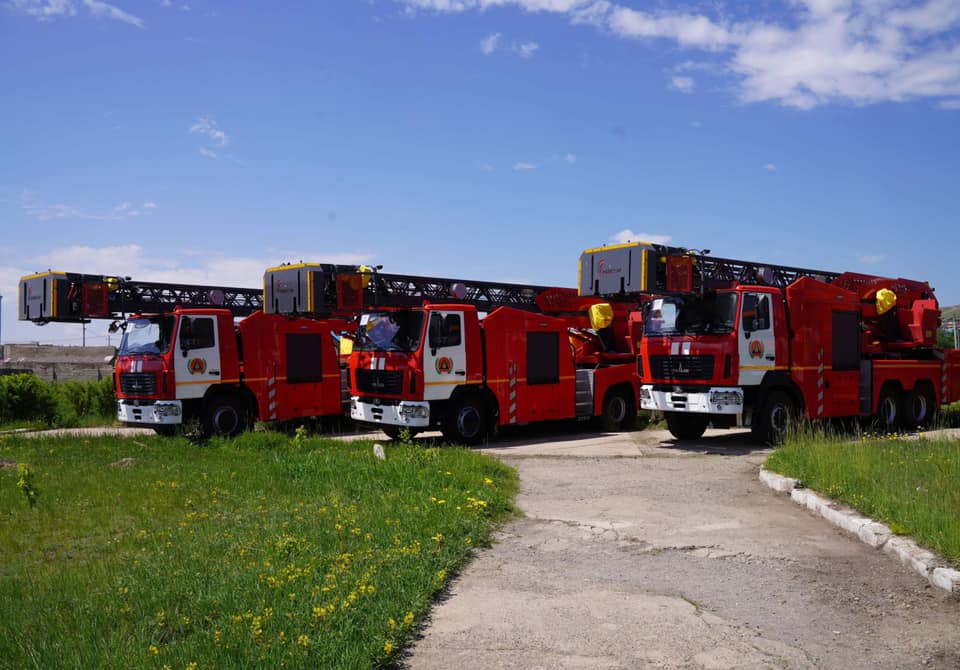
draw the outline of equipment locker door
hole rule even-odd
[[[449,398],[455,386],[465,383],[467,367],[465,340],[463,330],[463,313],[456,311],[432,311],[427,326],[427,341],[424,347],[424,400],[439,400]]]
[[[195,316],[181,316],[174,352],[174,367],[177,391],[176,397],[180,399],[202,398],[209,386],[220,382],[221,374],[221,361],[216,322],[213,317]]]
[[[738,385],[743,386],[759,386],[767,372],[776,368],[775,333],[775,325],[772,316],[771,296],[767,293],[753,292],[744,292],[741,299],[741,304],[738,339],[739,363],[739,374]]]

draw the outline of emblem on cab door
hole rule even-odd
[[[191,374],[203,374],[206,369],[206,364],[205,359],[199,358],[194,358],[189,361],[188,365],[188,369]]]
[[[442,356],[436,360],[435,366],[436,370],[439,374],[447,374],[451,373],[453,365],[452,359],[446,356]]]
[[[764,350],[763,342],[759,340],[754,340],[750,343],[749,352],[751,358],[760,358],[763,356]]]

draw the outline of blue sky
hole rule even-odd
[[[955,0],[835,0],[684,3],[582,0],[334,0],[298,3],[178,1],[0,0],[0,222],[0,291],[3,295],[2,340],[80,344],[80,327],[16,322],[16,281],[23,274],[46,269],[128,275],[143,280],[259,286],[264,268],[286,261],[372,262],[391,272],[574,286],[580,251],[609,242],[640,238],[711,250],[717,256],[929,280],[944,305],[960,303],[960,225],[960,3]],[[87,328],[87,343],[106,343],[105,323]]]

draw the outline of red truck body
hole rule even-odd
[[[236,323],[229,309],[176,309],[168,314],[130,317],[117,360],[114,377],[118,400],[118,419],[126,424],[155,427],[160,432],[171,432],[182,423],[197,420],[208,433],[230,435],[249,427],[254,420],[275,421],[342,414],[345,404],[345,370],[341,370],[339,352],[330,332],[338,334],[349,326],[344,319],[311,319],[256,312]]]
[[[553,314],[507,307],[496,307],[482,320],[474,306],[458,304],[427,304],[415,309],[389,310],[361,317],[356,345],[350,358],[352,419],[377,426],[395,437],[403,427],[414,433],[433,427],[441,428],[449,440],[472,445],[490,437],[501,426],[563,419],[603,417],[607,429],[631,426],[636,417],[639,377],[629,335],[630,322],[625,309],[618,306],[606,342],[591,331],[586,309],[600,300],[577,298],[575,292],[558,290],[538,301],[541,307],[553,310]],[[390,338],[379,338],[378,331],[399,331]],[[390,351],[398,341],[403,351]]]

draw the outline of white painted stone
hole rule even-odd
[[[877,522],[868,520],[868,523],[864,524],[857,533],[859,538],[865,543],[875,548],[879,548],[885,545],[892,536],[892,531],[884,524]]]
[[[960,571],[949,568],[935,568],[930,575],[930,580],[932,584],[949,592],[960,594]]]
[[[807,498],[809,491],[805,489],[794,488],[790,494],[792,500],[796,503],[800,505],[805,507]]]
[[[829,505],[829,501],[812,492],[809,492],[806,498],[805,504],[807,508],[814,512],[819,514],[824,507]]]
[[[894,536],[884,545],[884,551],[898,557],[901,562],[926,578],[933,568],[937,558],[934,554],[922,548],[909,538]]]
[[[761,469],[760,474],[760,478],[767,486],[776,491],[786,493],[791,492],[795,487],[797,483],[796,479],[783,476],[773,472]]]

